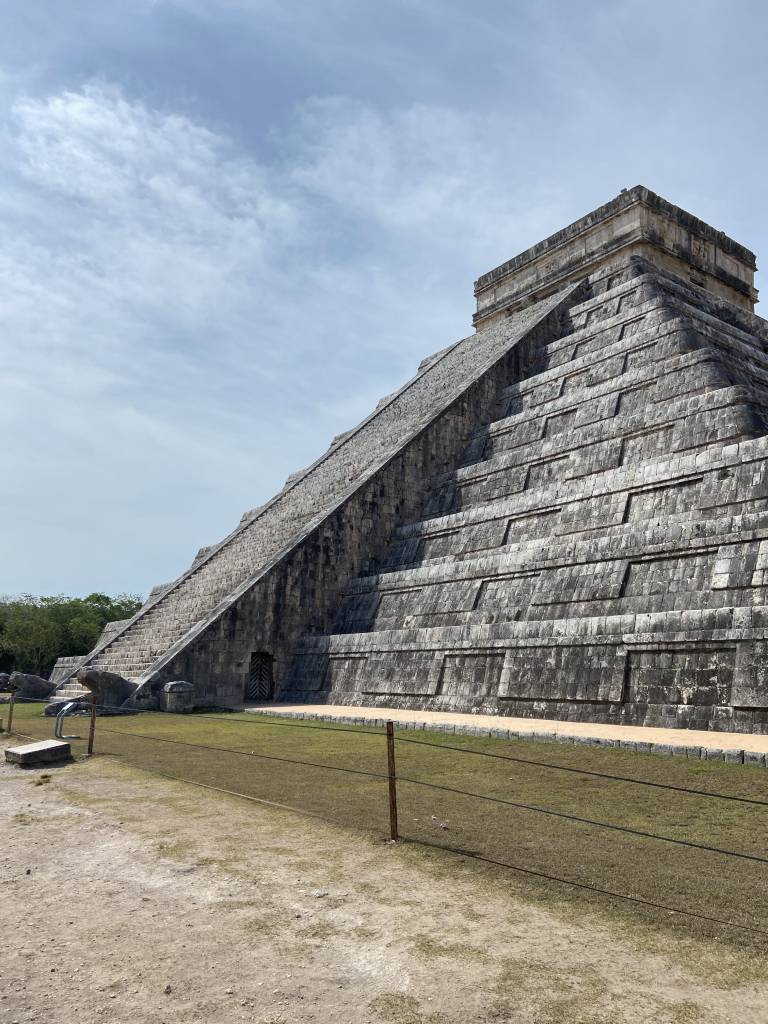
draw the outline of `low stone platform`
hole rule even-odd
[[[32,767],[40,765],[72,760],[70,744],[66,742],[55,740],[45,740],[14,747],[5,748],[5,761],[27,767]]]
[[[520,739],[617,747],[648,753],[675,755],[689,758],[768,766],[768,735],[692,730],[553,721],[548,719],[518,718],[445,712],[415,711],[374,707],[353,707],[344,705],[255,703],[245,705],[242,710],[251,713],[383,727],[387,720],[393,721],[398,728],[441,731],[456,734],[490,736],[503,739]]]

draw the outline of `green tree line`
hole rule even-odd
[[[21,595],[14,597],[0,597],[0,671],[18,671],[47,676],[58,657],[86,654],[93,648],[105,624],[110,621],[128,618],[135,614],[142,602],[138,595],[126,594],[110,597],[102,593],[93,593],[84,598],[73,598],[62,595],[48,596]]]

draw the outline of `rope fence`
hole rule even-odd
[[[629,784],[759,806],[768,807],[768,800],[738,796],[631,777],[552,763],[495,752],[478,750],[473,748],[410,738],[403,736],[395,736],[395,742],[433,748],[442,751],[446,750],[520,764]],[[294,722],[253,714],[249,720],[238,718],[237,725],[277,727],[347,733],[358,735],[382,736],[381,730],[324,724],[313,724],[306,721]],[[108,712],[110,717],[134,717],[138,715],[158,716],[158,712],[153,710],[117,708],[80,699],[80,703],[87,703],[88,708]],[[209,721],[219,724],[231,724],[226,715],[210,715],[194,713],[194,721]],[[40,705],[40,699],[16,697],[14,701]],[[10,702],[11,711],[7,731],[12,732],[13,701]],[[108,731],[102,726],[99,731]]]
[[[663,810],[673,828],[719,829],[757,842],[768,821],[745,822],[741,815],[759,815],[768,801],[757,796],[723,792],[526,757],[500,749],[487,749],[397,735],[393,721],[378,729],[251,716],[161,713],[150,711],[123,713],[91,701],[87,711],[88,736],[74,737],[86,754],[108,754],[164,777],[218,792],[386,834],[391,838],[440,849],[564,887],[768,938],[762,904],[768,907],[768,856],[650,828],[581,813],[581,803],[616,809],[606,786],[645,787],[654,801],[646,811],[655,818],[659,800],[692,799],[680,811],[665,803]],[[37,714],[41,701],[10,695],[6,731],[36,739],[53,732],[54,718]],[[695,909],[689,903],[697,884],[700,896],[722,889],[716,904],[728,908],[739,902],[748,919],[740,921]],[[637,845],[650,843],[678,852],[677,858],[704,855],[742,868],[714,868],[643,853]],[[658,881],[660,872],[669,870],[683,907],[652,896],[666,894],[670,883]],[[618,875],[627,883],[648,885],[653,892],[621,891],[600,882]],[[527,787],[547,791],[547,804],[499,791]],[[550,869],[559,864],[599,875],[587,880]],[[619,800],[618,811],[631,817],[643,811],[633,801]],[[613,834],[623,845],[614,848],[593,838],[597,833]],[[708,801],[719,801],[721,809],[714,818],[699,809]],[[210,742],[212,726],[225,726],[218,743]],[[569,791],[569,779],[598,789]],[[515,767],[522,772],[506,778],[500,773]],[[466,777],[477,784],[466,788],[459,783]],[[503,855],[515,849],[523,859]],[[551,821],[546,828],[528,821]],[[551,776],[565,782],[541,782]]]

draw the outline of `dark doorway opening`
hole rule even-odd
[[[274,693],[273,666],[273,657],[269,653],[263,652],[251,653],[248,678],[246,685],[245,700],[250,701],[268,701],[273,699]]]

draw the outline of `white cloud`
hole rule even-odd
[[[0,288],[7,299],[0,311],[0,352],[6,376],[0,422],[15,442],[8,458],[3,565],[17,569],[0,590],[146,587],[181,571],[198,547],[231,529],[242,511],[269,496],[290,472],[317,455],[332,436],[365,415],[380,397],[412,373],[420,357],[469,331],[472,276],[488,268],[477,257],[495,246],[510,256],[510,232],[528,242],[535,213],[521,203],[512,174],[510,143],[482,154],[478,126],[455,111],[422,105],[385,114],[344,98],[309,100],[282,139],[282,162],[268,164],[189,117],[157,110],[106,84],[92,84],[45,98],[17,99],[1,144],[7,182],[0,194]],[[39,510],[32,567],[24,550],[30,535],[24,504]]]
[[[238,281],[242,271],[269,265],[276,240],[284,247],[297,231],[295,209],[275,194],[260,166],[234,154],[228,141],[183,117],[163,114],[127,100],[117,91],[92,85],[79,93],[69,92],[45,101],[22,100],[14,107],[16,165],[24,180],[39,190],[27,197],[35,216],[47,211],[55,219],[38,238],[80,290],[90,279],[94,286],[93,301],[108,293],[137,319],[169,310],[172,323],[199,327],[199,315],[208,316],[212,297],[232,272]],[[53,283],[60,295],[69,293],[72,285],[61,277]]]
[[[385,112],[344,97],[308,99],[299,110],[295,142],[296,164],[291,177],[306,189],[337,204],[348,215],[357,213],[376,221],[383,229],[429,234],[433,240],[453,239],[473,248],[487,244],[489,232],[496,238],[524,237],[529,221],[541,219],[543,208],[556,205],[562,193],[524,183],[530,172],[530,162],[522,160],[524,128],[513,116],[492,118],[440,106],[420,104]]]
[[[260,363],[269,371],[269,353],[250,360],[243,356],[243,335],[275,266],[274,251],[289,251],[300,230],[295,209],[270,188],[265,171],[233,151],[228,141],[187,119],[154,111],[110,88],[94,85],[45,100],[23,99],[16,103],[5,143],[5,164],[13,173],[2,202],[7,225],[0,248],[0,288],[8,299],[0,313],[3,364],[7,375],[0,418],[15,443],[5,464],[10,482],[6,514],[20,532],[6,531],[9,566],[26,528],[15,491],[37,507],[56,495],[55,516],[67,523],[74,541],[69,550],[47,550],[51,578],[78,571],[69,561],[108,559],[115,520],[133,520],[150,502],[156,510],[152,530],[166,533],[178,506],[201,500],[209,515],[217,494],[228,507],[244,475],[274,474],[274,459],[265,454],[260,465],[243,430],[243,411],[237,398],[227,403],[225,380],[243,365],[254,391],[259,389]],[[181,515],[179,544],[189,556],[198,542]]]

